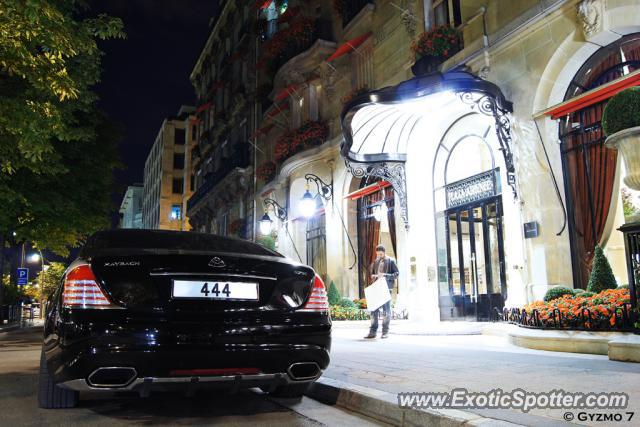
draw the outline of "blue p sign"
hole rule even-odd
[[[18,268],[17,271],[17,284],[21,286],[23,285],[27,285],[28,281],[29,273],[29,269],[27,268]]]

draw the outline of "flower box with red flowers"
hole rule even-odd
[[[413,73],[417,76],[426,74],[435,70],[439,64],[459,51],[461,44],[461,31],[446,25],[435,27],[421,34],[417,39],[412,42],[411,49],[414,55],[416,61],[412,69]]]

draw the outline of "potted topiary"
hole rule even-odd
[[[443,61],[452,56],[460,50],[461,36],[460,31],[447,25],[435,27],[421,34],[417,39],[412,42],[411,49],[415,57],[415,62],[412,67],[412,71],[415,76],[421,76],[436,71],[437,68]]]
[[[635,190],[640,190],[640,87],[633,87],[624,90],[613,96],[605,106],[602,118],[602,127],[607,138],[604,144],[610,148],[619,150],[622,155],[627,174],[624,178],[625,185]]]

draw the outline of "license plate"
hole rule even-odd
[[[258,284],[251,282],[204,281],[173,280],[173,298],[186,298],[230,300],[258,300]]]

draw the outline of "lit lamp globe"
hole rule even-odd
[[[311,217],[315,214],[316,210],[316,201],[315,199],[307,189],[300,202],[300,211],[303,216],[307,218]]]
[[[260,221],[259,222],[259,226],[260,232],[262,235],[266,235],[270,234],[272,230],[272,226],[273,222],[267,213],[265,212]]]
[[[40,256],[38,253],[35,253],[30,255],[28,261],[32,263],[35,263],[40,262],[41,257]]]
[[[388,208],[385,202],[382,203],[382,204],[375,207],[373,211],[373,215],[376,221],[381,222],[387,214],[388,212]]]

